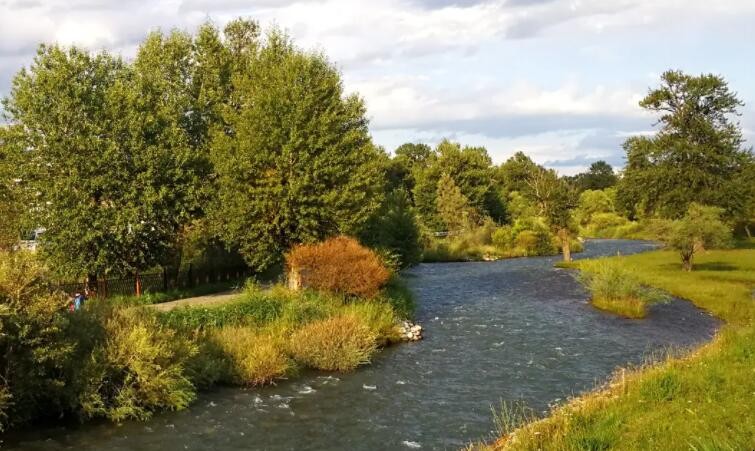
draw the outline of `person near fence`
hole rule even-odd
[[[86,300],[86,296],[85,294],[87,290],[85,290],[85,293],[77,292],[75,294],[72,302],[68,309],[71,311],[75,311],[80,310],[83,306]]]

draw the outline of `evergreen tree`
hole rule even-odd
[[[416,172],[416,184],[414,190],[414,198],[417,209],[423,221],[429,227],[434,228],[443,227],[443,219],[438,217],[436,207],[437,187],[440,179],[444,173],[452,178],[455,184],[468,199],[472,207],[481,214],[488,216],[497,221],[504,221],[506,214],[505,205],[494,183],[492,162],[485,148],[479,147],[462,147],[458,144],[444,139],[437,147],[433,155],[428,159],[427,167]]]
[[[469,199],[464,195],[451,177],[447,174],[443,174],[437,184],[436,207],[438,216],[443,222],[446,231],[454,232],[467,229],[474,224],[478,216],[471,205]]]
[[[359,235],[362,243],[373,248],[387,251],[393,256],[397,257],[399,266],[403,268],[417,264],[421,261],[422,247],[420,241],[420,230],[406,191],[398,189],[389,193],[380,208],[375,212]]]

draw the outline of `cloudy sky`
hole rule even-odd
[[[358,92],[366,99],[374,141],[390,150],[406,141],[434,143],[444,137],[487,148],[496,163],[502,161],[519,149],[562,173],[575,173],[599,158],[618,166],[623,165],[622,141],[629,135],[652,131],[654,119],[640,111],[637,102],[665,69],[674,68],[694,73],[709,72],[723,75],[746,104],[740,121],[750,142],[755,142],[755,6],[754,0],[211,0],[0,0],[0,95],[7,95],[12,75],[30,61],[39,42],[83,45],[94,50],[105,48],[130,57],[146,32],[158,28],[191,30],[208,18],[219,25],[238,15],[258,19],[264,26],[275,24],[287,30],[302,47],[323,50],[342,69],[347,90]]]

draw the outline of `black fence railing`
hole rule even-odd
[[[190,266],[185,270],[178,271],[167,269],[119,278],[97,278],[96,286],[89,289],[95,292],[89,295],[99,298],[104,298],[121,295],[126,296],[132,296],[137,294],[137,286],[140,286],[140,293],[168,291],[174,289],[196,288],[200,286],[227,282],[240,281],[252,275],[251,269],[245,266],[213,268],[194,268]],[[66,282],[58,285],[61,290],[70,295],[84,292],[87,283],[82,282]]]

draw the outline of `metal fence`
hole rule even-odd
[[[123,278],[98,278],[94,295],[99,298],[104,298],[121,295],[132,296],[137,294],[137,276],[141,284],[141,293],[168,291],[174,289],[191,288],[223,282],[239,281],[252,275],[251,271],[247,266],[216,268],[194,268],[190,266],[185,270],[179,271],[165,269],[155,272],[150,272]],[[84,292],[87,283],[82,282],[66,282],[58,285],[61,290],[70,295]]]

